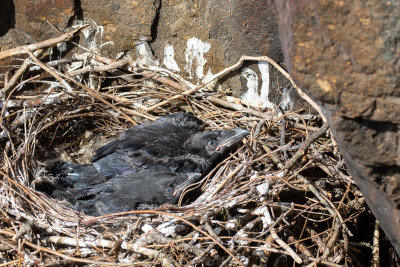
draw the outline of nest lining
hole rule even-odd
[[[357,218],[366,212],[366,208],[363,197],[355,185],[332,141],[326,124],[319,118],[299,111],[279,115],[274,111],[262,111],[241,105],[225,95],[206,90],[208,85],[195,86],[178,75],[158,67],[137,67],[129,58],[117,61],[92,54],[86,60],[69,58],[52,61],[41,48],[54,46],[71,37],[71,33],[40,43],[33,47],[0,52],[3,76],[13,78],[3,84],[0,141],[4,150],[0,167],[1,182],[0,197],[0,252],[6,264],[58,266],[71,264],[124,265],[201,266],[242,266],[246,264],[262,265],[282,262],[311,264],[320,262],[332,266],[343,264],[361,266],[359,254],[349,250],[349,235],[358,225]],[[35,185],[53,179],[45,165],[57,159],[81,163],[88,162],[92,151],[128,128],[170,113],[189,111],[205,121],[209,129],[240,127],[249,129],[251,133],[244,143],[203,179],[201,196],[191,204],[180,206],[165,205],[154,210],[125,212],[97,217],[90,217],[71,208],[61,200],[52,199],[35,189]],[[240,67],[244,60],[271,60],[266,57],[243,57],[238,63],[216,75],[213,83],[224,75]],[[18,54],[29,54],[22,61],[15,58]],[[73,63],[81,67],[73,70],[68,69]],[[6,64],[17,64],[17,69]]]

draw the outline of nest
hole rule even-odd
[[[1,186],[0,193],[0,254],[5,265],[53,266],[79,264],[130,266],[134,265],[149,266],[219,266],[316,264],[321,263],[331,266],[342,264],[362,266],[365,249],[371,255],[370,243],[350,243],[368,240],[373,235],[359,237],[354,231],[366,228],[358,222],[360,216],[374,220],[367,212],[363,197],[353,182],[326,126],[319,117],[301,111],[279,114],[275,111],[262,111],[244,105],[223,93],[211,90],[219,79],[239,68],[245,60],[266,60],[291,81],[294,89],[301,93],[284,70],[269,58],[242,57],[238,63],[217,74],[206,84],[195,86],[180,76],[160,67],[140,67],[129,58],[116,61],[85,51],[53,60],[47,51],[72,37],[80,28],[59,37],[35,44],[1,52],[3,83],[0,121],[2,153],[0,167]],[[46,167],[49,161],[56,159],[81,163],[89,161],[91,151],[130,127],[170,113],[188,111],[203,119],[210,130],[240,127],[250,129],[251,135],[228,158],[216,166],[197,186],[203,192],[193,203],[177,206],[165,205],[155,209],[124,212],[96,217],[91,217],[77,211],[61,200],[52,199],[35,189],[43,182],[54,179]]]

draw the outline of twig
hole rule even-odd
[[[325,244],[318,234],[312,229],[310,228],[306,228],[306,230],[309,234],[311,236],[311,240],[318,246],[319,249],[317,250],[322,253],[326,248]]]
[[[0,52],[0,60],[11,56],[28,53],[26,52],[29,51],[33,51],[44,48],[53,46],[59,43],[72,39],[74,35],[78,32],[87,28],[91,26],[87,25],[86,25],[66,33],[60,36],[51,39],[36,43],[27,45],[25,46],[21,46],[11,49]]]
[[[127,115],[114,105],[110,103],[104,99],[97,93],[90,88],[75,80],[71,77],[64,75],[64,77],[65,77],[69,80],[82,88],[95,98],[113,109],[122,115],[126,120],[130,122],[134,125],[138,125],[137,122]]]
[[[200,254],[193,259],[192,262],[195,266],[197,266],[201,263],[203,258],[207,255],[209,255],[210,251],[215,247],[215,244],[209,244],[209,246]]]
[[[191,89],[184,92],[183,95],[189,95],[199,90],[200,89],[205,87],[216,80],[220,79],[229,73],[238,69],[243,65],[244,61],[265,61],[271,64],[276,68],[292,83],[293,87],[297,90],[298,94],[317,110],[324,119],[325,122],[326,120],[319,107],[316,103],[297,86],[292,79],[289,74],[274,61],[270,58],[266,56],[257,57],[247,56],[242,56],[237,63],[223,70],[216,74],[212,77],[206,82],[199,85]],[[146,109],[146,111],[154,110],[154,109],[162,106],[176,99],[182,97],[177,95],[159,103],[152,106]]]
[[[264,236],[266,234],[272,229],[274,229],[275,226],[282,221],[282,219],[286,217],[290,213],[293,211],[294,207],[294,203],[293,202],[288,210],[287,210],[283,213],[277,218],[275,220],[272,224],[268,225],[270,227],[264,231],[257,236],[258,237]]]
[[[373,237],[373,243],[372,258],[372,262],[371,266],[376,267],[380,267],[380,258],[379,254],[380,248],[380,226],[378,221],[376,219],[375,223]]]
[[[276,242],[284,249],[289,253],[296,263],[301,264],[302,264],[303,261],[302,260],[295,252],[292,248],[290,248],[282,239],[281,240],[277,234],[275,229],[273,228],[269,230],[272,236],[275,241]]]
[[[72,92],[73,90],[71,86],[54,70],[49,67],[43,63],[28,49],[25,50],[25,51],[32,59],[35,63],[43,69],[50,74],[61,83],[61,85],[65,87],[68,90],[66,91]]]
[[[317,110],[325,122],[327,121],[320,108],[308,95],[303,92],[301,88],[296,85],[294,81],[289,74],[282,67],[269,57],[265,56],[253,57],[255,56],[242,56],[237,63],[228,68],[225,69],[212,77],[210,82],[214,80],[215,79],[220,78],[224,76],[228,73],[230,72],[238,69],[243,65],[244,61],[265,61],[271,64],[286,77],[291,83],[296,90],[300,97],[301,97],[305,100],[316,110]]]
[[[284,146],[286,143],[286,120],[283,118],[281,122],[281,126],[280,139],[280,146]],[[283,156],[285,161],[286,161],[288,156],[287,153],[286,149],[284,150],[283,151]]]
[[[100,216],[86,221],[81,222],[84,224],[90,224],[96,221],[114,217],[117,216],[121,216],[133,214],[156,214],[169,216],[182,221],[186,224],[187,224],[193,228],[197,231],[208,237],[225,251],[242,266],[244,266],[239,259],[236,258],[232,252],[214,238],[183,217],[170,213],[152,210],[135,210],[137,211],[132,211],[116,213],[107,215]]]
[[[329,256],[329,254],[333,251],[330,249],[332,249],[334,245],[338,238],[341,231],[341,224],[338,218],[334,222],[333,232],[326,245],[324,253],[323,252],[322,258],[324,259]]]
[[[71,71],[67,74],[71,76],[71,77],[79,75],[82,75],[88,72],[100,72],[112,70],[118,68],[119,68],[128,64],[131,64],[132,60],[131,58],[126,58],[121,60],[113,62],[107,65],[95,66],[87,66],[77,70]]]
[[[20,229],[12,238],[13,241],[15,241],[19,239],[22,236],[32,231],[32,224],[29,222],[23,222],[20,227]]]
[[[104,266],[115,266],[115,263],[106,262],[102,262],[91,260],[74,257],[66,255],[63,254],[58,252],[51,249],[46,248],[41,246],[36,245],[26,240],[24,240],[24,243],[29,246],[38,250],[39,251],[47,253],[60,257],[64,259],[70,260],[74,262],[78,262],[83,263],[92,264]]]
[[[13,76],[4,87],[0,92],[0,99],[2,99],[12,87],[16,84],[19,79],[24,73],[28,67],[30,63],[28,60],[25,60],[24,62],[16,72]],[[35,52],[36,56],[40,56],[40,54],[44,51],[42,50],[38,50],[36,51]]]
[[[312,253],[309,251],[305,245],[295,238],[296,237],[292,235],[288,237],[288,242],[289,242],[295,246],[300,252],[309,257],[312,257]]]
[[[228,108],[255,116],[268,120],[270,120],[273,118],[274,114],[273,112],[263,112],[257,111],[253,109],[247,108],[241,105],[242,104],[232,103],[227,101],[219,98],[217,97],[211,96],[206,99],[214,103]]]
[[[320,129],[319,131],[314,133],[311,137],[306,140],[301,148],[295,154],[289,161],[285,166],[284,169],[290,169],[297,161],[299,159],[303,156],[304,156],[306,149],[321,136],[328,130],[329,126],[327,123],[324,123],[324,124]]]

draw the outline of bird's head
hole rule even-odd
[[[167,173],[160,175],[153,185],[154,192],[156,192],[157,196],[156,202],[159,202],[159,204],[166,203],[176,204],[177,203],[181,193],[183,192],[186,187],[197,181],[201,177],[201,173],[193,173],[190,172],[186,173],[177,173],[175,174]]]
[[[184,147],[188,152],[209,160],[212,164],[216,160],[229,148],[236,143],[249,134],[249,131],[244,129],[238,128],[236,129],[225,130],[211,131],[206,131],[197,133],[193,135],[185,142]]]
[[[178,127],[185,128],[192,130],[200,131],[204,129],[204,125],[203,121],[194,116],[193,114],[189,113],[174,113],[165,116],[161,118],[157,119],[157,122],[165,125],[170,124]]]

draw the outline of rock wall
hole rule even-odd
[[[17,45],[21,45],[27,43],[31,43],[40,40],[44,40],[56,36],[70,24],[72,18],[76,12],[75,0],[37,0],[33,1],[17,0],[2,0],[0,3],[0,20],[1,24],[0,29],[0,50],[2,50]]]
[[[278,62],[283,62],[283,55],[281,51],[277,21],[273,2],[267,0],[257,1],[204,0],[200,1],[162,1],[156,21],[153,40],[150,44],[161,65],[187,78],[192,79],[195,84],[205,81],[212,75],[237,62],[242,55],[256,56],[267,55]],[[299,101],[297,95],[284,78],[266,63],[255,63],[249,62],[244,69],[228,78],[223,85],[222,91],[232,91],[233,95],[246,101],[253,106],[265,108],[281,103],[283,99],[288,100],[283,109],[296,109],[305,107],[303,102]]]
[[[273,5],[268,4],[268,1],[231,1],[227,0],[217,1],[213,0],[193,1],[176,0],[178,1],[163,1],[160,9],[155,38],[151,45],[156,55],[160,55],[160,60],[165,61],[165,56],[168,51],[167,46],[172,46],[175,54],[175,60],[179,63],[181,69],[189,75],[194,76],[198,79],[202,79],[210,71],[215,73],[234,63],[243,55],[255,56],[260,55],[268,55],[276,61],[280,62],[284,59],[281,51],[277,23]],[[196,71],[191,69],[186,59],[189,55],[188,48],[204,54],[204,71],[197,76]]]
[[[370,1],[300,0],[296,1],[284,0],[275,0],[279,16],[280,34],[287,67],[298,84],[321,105],[352,175],[365,197],[370,208],[400,255],[400,87],[400,1]]]
[[[90,20],[102,27],[103,34],[101,43],[109,43],[101,48],[113,56],[121,52],[132,50],[137,42],[142,41],[150,41],[153,39],[152,34],[153,24],[160,5],[160,0],[143,0],[139,1],[123,0],[101,0],[97,1],[85,0],[81,0],[79,9],[81,12],[78,18],[85,20]]]

